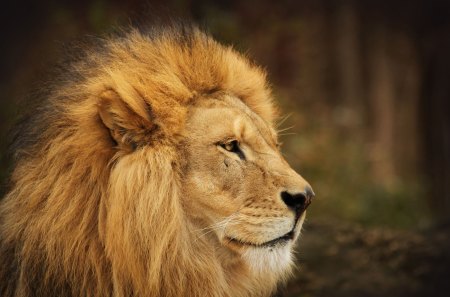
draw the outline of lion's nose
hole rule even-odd
[[[281,197],[283,201],[289,208],[293,210],[297,213],[300,213],[304,211],[310,204],[315,194],[314,193],[311,188],[312,187],[307,186],[304,192],[291,193],[287,191],[285,191],[281,192]]]

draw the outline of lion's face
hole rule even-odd
[[[198,237],[206,237],[219,243],[219,245],[240,255],[249,261],[250,266],[266,269],[270,266],[274,269],[283,269],[289,264],[292,245],[299,235],[305,216],[305,210],[309,204],[313,195],[312,189],[306,181],[289,166],[282,156],[278,147],[276,131],[261,118],[238,99],[226,94],[214,99],[202,100],[195,106],[190,109],[185,136],[186,168],[183,182],[184,204],[199,229],[197,233]]]

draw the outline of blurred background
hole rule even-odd
[[[123,26],[157,17],[164,20],[170,17],[189,19],[208,29],[216,39],[235,47],[266,68],[276,96],[286,116],[281,123],[283,150],[288,161],[312,184],[318,196],[309,210],[308,219],[297,252],[298,266],[293,279],[278,291],[278,296],[450,296],[450,22],[450,1],[426,0],[352,0],[204,1],[184,0],[148,1],[98,0],[54,1],[3,3],[1,12],[0,83],[0,194],[5,192],[10,163],[5,154],[8,131],[27,104],[26,97],[41,86],[39,80],[64,55],[64,47],[87,35],[107,34]]]

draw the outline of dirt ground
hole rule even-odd
[[[294,277],[284,288],[280,288],[277,297],[337,297],[344,296],[349,297],[370,296],[397,297],[426,297],[430,296],[437,297],[450,296],[450,224],[425,231],[416,231],[394,230],[379,228],[365,228],[347,223],[320,221],[322,222],[309,222],[305,227],[297,249],[297,269]]]

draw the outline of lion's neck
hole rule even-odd
[[[213,234],[209,235],[194,241],[190,241],[189,249],[191,252],[189,263],[195,265],[190,265],[184,266],[184,270],[188,267],[191,269],[190,273],[185,270],[185,273],[192,275],[188,278],[198,279],[202,283],[208,284],[212,287],[205,294],[205,288],[201,286],[195,289],[197,290],[196,294],[186,294],[183,296],[202,296],[239,297],[268,296],[273,292],[277,285],[278,279],[274,279],[273,275],[269,272],[262,273],[258,271],[252,271],[250,267],[243,257],[237,253],[221,245],[218,240]],[[194,230],[198,230],[198,227],[188,226],[189,231],[188,234],[193,234]]]

